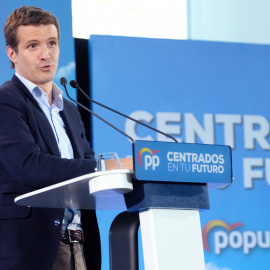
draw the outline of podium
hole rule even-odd
[[[143,249],[145,270],[176,270],[180,269],[191,270],[205,270],[199,211],[205,209],[209,209],[209,203],[208,190],[220,186],[229,185],[232,181],[231,158],[231,151],[229,147],[208,145],[205,149],[205,145],[196,145],[194,149],[188,144],[176,144],[180,149],[175,149],[175,145],[167,144],[161,145],[156,142],[139,141],[134,145],[133,156],[135,170],[120,170],[97,172],[82,176],[17,197],[14,201],[20,205],[35,207],[69,208],[105,210],[112,209],[138,213],[140,221]],[[210,169],[202,171],[198,180],[198,167],[181,172],[182,177],[186,180],[179,180],[179,165],[176,176],[171,174],[163,176],[158,170],[158,166],[163,170],[164,159],[161,155],[163,151],[165,148],[168,172],[175,164],[179,164],[179,153],[182,153],[182,158],[187,164],[195,160],[194,164],[203,159],[208,166],[217,170],[209,173]],[[183,153],[187,153],[188,159],[184,159]],[[218,161],[223,166],[217,168]],[[152,151],[156,146],[159,150]],[[145,157],[143,162],[142,157],[146,153]],[[211,163],[208,156],[212,158]],[[174,148],[172,152],[170,146]],[[145,170],[145,174],[140,171]],[[157,158],[154,158],[155,153]]]
[[[133,190],[133,186],[132,182],[133,176],[133,171],[129,170],[115,170],[111,171],[107,171],[91,173],[53,185],[19,196],[15,198],[15,203],[19,205],[35,207],[58,208],[85,209],[108,210],[121,210],[126,211],[127,209],[123,194]]]

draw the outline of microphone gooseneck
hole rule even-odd
[[[102,121],[104,122],[119,132],[123,135],[125,136],[133,142],[135,140],[128,135],[110,123],[92,111],[86,107],[82,104],[78,102],[71,97],[70,96],[68,92],[66,87],[67,81],[65,77],[62,77],[60,80],[61,86],[62,84],[68,97],[71,100],[79,106],[81,107],[91,114],[92,114],[98,118]]]
[[[111,111],[124,117],[139,124],[148,128],[165,136],[168,137],[177,143],[179,142],[173,137],[168,134],[165,133],[150,126],[129,116],[124,114],[109,107],[96,101],[92,99],[81,89],[79,85],[75,80],[71,80],[70,83],[70,84],[72,87],[77,89],[90,101]]]

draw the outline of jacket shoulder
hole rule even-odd
[[[29,91],[19,80],[20,79],[15,78],[13,78],[17,76],[14,75],[11,81],[7,81],[0,86],[0,102],[6,102],[11,101],[19,103],[23,103],[27,102],[28,103],[30,99],[34,105],[36,102],[34,98]]]
[[[3,83],[0,87],[0,93],[4,93],[12,89],[15,89],[16,87],[11,81],[7,81]]]
[[[12,101],[16,100],[17,101],[23,98],[17,86],[15,86],[12,82],[8,81],[6,82],[0,86],[0,102],[5,102],[9,100]]]

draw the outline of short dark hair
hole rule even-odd
[[[56,17],[50,12],[34,6],[22,6],[22,7],[15,9],[5,22],[4,29],[4,34],[6,45],[12,48],[17,54],[18,50],[18,45],[19,41],[17,38],[17,30],[19,26],[24,25],[24,26],[31,25],[49,25],[51,24],[56,26],[59,40],[60,36],[60,30],[59,23]],[[14,63],[11,62],[12,64],[11,68],[14,68]]]

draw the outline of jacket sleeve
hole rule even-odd
[[[26,102],[21,99],[17,99],[3,91],[0,94],[0,174],[4,169],[12,177],[23,184],[35,187],[44,187],[50,185],[69,179],[93,172],[95,171],[96,162],[94,158],[94,154],[83,135],[79,144],[85,153],[82,157],[74,159],[63,159],[58,155],[50,152],[41,142],[46,141],[46,138],[41,139],[44,134],[41,135],[40,131],[31,126],[31,119],[35,119],[27,106]],[[81,122],[81,128],[80,133],[84,134],[83,126]]]

